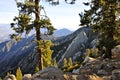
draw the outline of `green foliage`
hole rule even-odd
[[[81,26],[90,27],[92,28],[93,32],[100,33],[99,39],[99,43],[100,42],[98,47],[99,49],[103,47],[104,45],[106,48],[106,57],[111,58],[111,50],[112,48],[120,43],[120,35],[119,37],[120,33],[120,27],[119,29],[120,24],[120,20],[118,19],[120,12],[120,8],[119,10],[120,6],[119,3],[120,1],[118,0],[91,0],[91,2],[89,2],[87,6],[88,6],[89,4],[90,8],[89,10],[84,10],[84,13],[79,14],[80,16],[81,21],[80,19],[81,24],[80,24]]]
[[[93,48],[95,49],[91,49],[91,53],[90,56],[94,58],[98,57],[99,56],[99,52],[98,48]]]
[[[55,58],[52,64],[53,66],[57,68],[58,66],[57,61],[56,63],[56,59]]]
[[[12,35],[11,34],[11,38],[16,38],[14,39],[18,38],[17,36],[21,37],[22,33],[26,32],[26,34],[30,34],[29,33],[32,29],[36,29],[34,30],[42,28],[47,29],[47,33],[46,34],[50,35],[54,33],[52,32],[56,29],[52,26],[50,19],[46,16],[46,13],[42,15],[41,13],[42,16],[38,16],[41,18],[37,19],[39,18],[34,19],[33,17],[34,16],[30,14],[35,14],[35,9],[37,5],[36,6],[35,1],[31,1],[33,2],[25,0],[25,2],[16,2],[19,9],[19,15],[14,18],[13,21],[15,22],[11,23],[11,28],[13,28],[13,30],[17,33]],[[44,9],[41,5],[40,7],[37,7],[44,11]]]
[[[89,56],[94,58],[98,58],[96,57],[100,56],[98,48],[93,48],[91,49],[86,49],[86,56],[84,57],[89,57]]]
[[[38,65],[36,65],[35,72],[36,74],[39,70],[39,69]]]
[[[46,13],[43,6],[40,5],[40,0],[24,0],[20,2],[18,2],[16,1],[17,6],[19,9],[19,15],[14,18],[13,21],[15,22],[11,23],[11,27],[15,32],[15,33],[11,35],[11,38],[16,40],[18,41],[20,40],[23,33],[25,33],[25,35],[27,35],[31,32],[30,31],[34,29],[36,32],[36,40],[39,41],[41,40],[43,43],[41,36],[41,30],[39,29],[43,29],[47,30],[45,32],[46,35],[52,35],[54,30],[56,29],[52,26],[52,24],[50,20],[46,14]],[[37,46],[41,47],[40,46],[42,47],[37,49],[39,54],[38,56],[39,60],[38,59],[39,63],[39,69],[42,69],[42,64],[41,57],[43,57],[43,62],[46,62],[48,62],[43,64],[46,66],[49,64],[50,66],[51,62],[52,61],[48,61],[51,59],[49,59],[46,61],[46,59],[45,59],[48,52],[48,54],[52,54],[52,51],[50,51],[49,47],[45,48],[42,50],[41,50],[43,47],[43,45],[42,45],[37,42]],[[45,40],[46,44],[47,45],[50,43],[46,41]],[[44,13],[45,14],[40,14],[41,12],[42,10]],[[41,53],[44,53],[42,56]],[[44,42],[43,44],[45,44]],[[46,49],[48,50],[45,50]],[[51,55],[50,56],[51,58]]]
[[[74,64],[76,65],[73,65],[69,67],[68,68],[63,70],[65,72],[72,72],[74,68],[75,69],[77,69],[81,66],[78,64]]]
[[[62,66],[62,69],[63,71],[69,71],[74,68],[72,68],[74,65],[73,65],[72,58],[71,57],[67,60],[66,58],[63,59],[63,66]],[[70,70],[69,70],[70,69]]]
[[[20,68],[19,66],[16,72],[16,79],[18,80],[22,80],[22,73]]]
[[[1,76],[0,79],[1,80],[2,80]]]
[[[53,50],[51,50],[52,42],[49,40],[44,41],[46,40],[41,40],[39,41],[38,42],[39,45],[38,48],[41,49],[42,57],[43,62],[42,66],[43,64],[43,69],[52,65],[52,61],[51,63],[52,59],[52,56]]]
[[[86,49],[86,57],[89,57],[91,53],[91,50],[90,49]]]
[[[68,65],[69,67],[73,65],[72,59],[71,56],[68,60]]]
[[[63,68],[69,67],[68,66],[67,62],[68,64],[68,62],[66,58],[64,58],[63,61]]]

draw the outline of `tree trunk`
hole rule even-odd
[[[107,35],[107,39],[105,40],[107,40],[106,45],[106,58],[112,58],[112,56],[111,49],[112,49],[114,45],[113,46],[114,41],[112,31],[108,31]]]
[[[113,37],[114,34],[113,34],[115,30],[114,30],[116,26],[114,25],[116,25],[115,22],[116,17],[115,13],[116,13],[113,7],[110,6],[110,3],[106,2],[106,4],[103,8],[103,13],[102,11],[103,15],[103,20],[105,21],[103,25],[104,27],[109,26],[109,27],[106,31],[104,28],[105,31],[103,32],[106,32],[106,36],[108,36],[104,39],[106,40],[105,43],[106,41],[105,46],[106,44],[105,48],[106,46],[106,55],[105,53],[107,59],[108,58],[112,58],[112,55],[111,50],[115,45]],[[110,10],[110,8],[111,8],[111,9]]]
[[[35,15],[35,19],[36,21],[40,20],[40,9],[39,4],[40,0],[35,0],[35,12],[36,10]],[[36,30],[36,37],[37,41],[40,41],[41,39],[40,35],[41,36],[40,30],[40,26],[39,23],[37,23],[35,24]],[[41,56],[42,58],[41,49],[39,48],[37,49],[39,54],[38,53],[38,57],[39,61],[38,59],[39,63],[39,69],[42,70],[42,61]],[[38,42],[37,45],[38,46],[39,46]]]
[[[111,48],[108,48],[107,46],[106,51],[106,58],[110,58],[111,60],[112,57]]]

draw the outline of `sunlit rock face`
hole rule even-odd
[[[58,63],[60,67],[64,58],[65,58],[69,59],[67,58],[72,58],[73,61],[81,61],[81,58],[84,54],[85,53],[87,48],[95,48],[95,47],[98,43],[98,41],[97,34],[94,34],[91,29],[92,28],[81,28],[71,34],[67,36],[66,36],[61,39],[56,40],[55,43],[58,44],[57,47],[54,48],[54,50],[55,50],[53,54],[53,58],[55,58],[58,62]]]
[[[111,50],[113,58],[119,58],[120,56],[120,45],[115,46],[112,50]]]
[[[15,76],[16,75],[11,74],[9,75],[8,75],[2,80],[17,80]]]

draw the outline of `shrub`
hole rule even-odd
[[[16,79],[18,80],[22,80],[22,73],[20,68],[19,66],[16,72]]]
[[[91,49],[86,49],[86,56],[84,57],[91,57],[95,58],[99,56],[99,52],[98,48],[93,48]]]
[[[57,59],[54,59],[53,64],[53,66],[57,68],[58,66],[56,60]]]

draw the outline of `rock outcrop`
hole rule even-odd
[[[115,58],[113,59],[107,59],[103,60],[99,59],[95,60],[92,62],[90,62],[86,63],[79,68],[79,74],[89,74],[87,75],[95,74],[103,79],[100,79],[101,80],[120,80],[120,59],[119,58]],[[99,79],[95,79],[98,80],[100,80]]]
[[[113,57],[114,58],[119,58],[120,56],[120,45],[118,45],[111,50]]]
[[[45,69],[41,71],[40,70],[37,74],[40,76],[38,77],[35,77],[35,80],[36,78],[39,79],[39,78],[42,79],[57,80],[64,80],[63,73],[60,69],[53,67],[49,67]]]
[[[17,80],[15,76],[16,75],[11,74],[9,75],[8,75],[2,80]]]
[[[111,80],[120,80],[120,69],[116,69],[112,71],[112,73]]]

